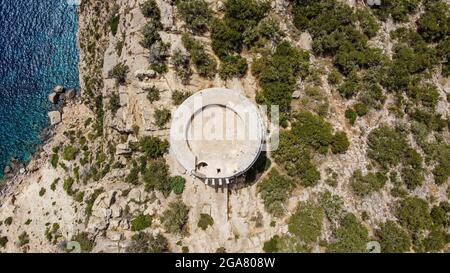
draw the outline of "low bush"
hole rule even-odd
[[[147,94],[147,99],[152,103],[160,100],[160,90],[154,86],[151,87],[147,89],[146,88]]]
[[[109,76],[112,78],[116,79],[116,82],[119,84],[123,84],[126,82],[128,71],[129,73],[129,67],[126,65],[122,63],[118,63],[109,73]]]
[[[399,220],[399,223],[405,228],[414,234],[420,231],[429,229],[432,224],[432,219],[430,215],[430,210],[428,204],[425,200],[415,197],[407,197],[401,201],[396,211],[396,215]]]
[[[168,252],[169,248],[168,241],[163,235],[159,233],[155,236],[150,235],[144,232],[140,232],[133,235],[131,239],[131,244],[126,248],[126,252],[131,253],[159,253]]]
[[[82,252],[85,253],[91,252],[94,246],[94,243],[92,239],[91,241],[89,234],[86,232],[81,232],[72,237],[71,241],[75,241],[79,243]]]
[[[183,234],[187,232],[187,225],[189,209],[183,202],[179,200],[169,204],[167,209],[163,213],[161,217],[161,221],[163,226],[166,231],[175,234]]]
[[[131,220],[131,231],[140,231],[150,227],[150,226],[152,222],[152,217],[148,215],[140,214]]]
[[[197,226],[203,230],[205,230],[209,227],[207,226],[212,226],[214,223],[214,221],[212,217],[208,214],[201,213],[200,216],[200,218],[198,222]]]
[[[380,238],[381,252],[384,253],[400,253],[409,252],[411,248],[411,239],[409,234],[403,229],[394,222],[392,221],[387,221],[381,225],[379,229],[376,234]]]
[[[162,129],[169,121],[171,117],[171,111],[168,109],[165,108],[161,109],[156,109],[154,113],[155,125],[160,129]]]
[[[295,235],[302,241],[307,244],[316,242],[322,231],[322,224],[324,215],[323,210],[319,207],[315,205],[306,203],[299,203],[297,208],[295,212],[289,219],[288,225],[288,229],[290,233]]]
[[[192,95],[192,93],[190,92],[185,92],[177,90],[175,90],[172,95],[172,101],[174,105],[181,105],[186,99]]]
[[[280,174],[276,169],[272,169],[268,175],[258,186],[258,191],[260,194],[266,209],[269,213],[275,216],[280,216],[284,215],[285,210],[284,205],[289,197],[294,186],[294,184],[292,180]]]
[[[175,176],[170,179],[170,187],[173,192],[178,195],[180,195],[183,193],[186,181],[183,177],[179,176]]]
[[[353,191],[357,196],[362,197],[367,196],[373,192],[380,190],[385,184],[387,180],[387,176],[380,172],[374,173],[369,173],[365,175],[362,175],[362,172],[359,170],[354,172],[350,182],[351,187]]]
[[[340,226],[332,232],[335,240],[333,243],[329,244],[328,251],[336,253],[361,253],[366,252],[366,246],[369,239],[369,235],[367,230],[357,219],[355,215],[349,213],[344,216],[340,222]]]
[[[193,32],[197,34],[202,34],[208,30],[208,24],[212,17],[211,13],[212,13],[209,7],[207,2],[203,0],[182,0],[180,1],[176,1],[176,6],[181,18],[185,23],[187,27]]]
[[[154,159],[162,157],[167,151],[169,147],[169,144],[167,140],[163,140],[158,137],[150,136],[146,136],[142,138],[141,138],[138,143],[139,151],[140,151],[144,154],[146,158],[150,159]]]
[[[220,65],[219,72],[220,77],[225,80],[233,77],[237,77],[240,78],[244,76],[246,72],[248,67],[246,59],[240,56],[239,56],[230,55],[223,58]]]
[[[200,76],[212,78],[215,75],[217,63],[206,51],[202,44],[191,37],[187,34],[183,34],[182,38],[182,42],[187,51],[190,53],[191,60],[194,65],[197,72]]]
[[[171,189],[169,181],[169,168],[165,161],[161,159],[155,160],[149,163],[148,167],[145,170],[143,174],[143,179],[146,191],[157,190],[167,196],[170,193]]]
[[[331,149],[334,154],[338,154],[345,153],[350,145],[350,143],[345,132],[341,131],[343,132],[339,132],[335,133],[332,139],[331,145]]]

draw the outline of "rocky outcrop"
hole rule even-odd
[[[50,123],[51,125],[55,125],[59,124],[62,120],[62,117],[60,112],[58,111],[52,111],[48,113],[49,119],[50,119]]]

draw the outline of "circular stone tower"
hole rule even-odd
[[[208,185],[219,186],[231,183],[237,177],[245,173],[256,161],[260,155],[265,137],[265,131],[262,119],[257,107],[242,94],[238,91],[221,88],[212,88],[197,92],[184,101],[173,114],[170,132],[170,149],[172,154],[188,173],[202,180]]]

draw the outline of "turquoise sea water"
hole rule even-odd
[[[66,0],[0,0],[0,178],[6,165],[13,156],[24,163],[40,144],[39,134],[48,124],[47,113],[52,107],[47,100],[47,95],[55,85],[63,85],[68,88],[79,89],[78,66],[79,60],[76,43],[77,21],[76,6],[68,4]]]

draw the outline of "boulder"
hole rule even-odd
[[[136,70],[134,74],[136,78],[140,81],[142,81],[148,79],[152,79],[156,77],[157,75],[157,73],[155,71],[151,70]]]
[[[67,91],[66,94],[66,99],[71,100],[75,98],[76,96],[76,91],[73,89],[71,89]]]
[[[61,114],[59,111],[52,111],[48,113],[49,118],[50,120],[50,124],[53,125],[59,124],[62,121]]]
[[[294,99],[296,99],[300,98],[301,94],[301,92],[297,90],[298,91],[294,91],[292,94],[292,98]]]
[[[53,104],[57,104],[59,99],[59,93],[57,93],[53,92],[48,95],[48,100]]]
[[[53,92],[59,94],[64,93],[65,90],[63,86],[57,85],[59,86],[55,86],[53,90]]]
[[[4,170],[4,174],[6,174],[10,173],[12,169],[11,168],[8,164],[7,166],[5,166]]]
[[[118,144],[116,147],[116,155],[127,155],[132,153],[132,151],[128,146],[127,144]]]
[[[38,162],[35,160],[31,160],[33,161],[30,161],[26,168],[27,171],[30,172],[34,172],[38,170],[39,168]]]

